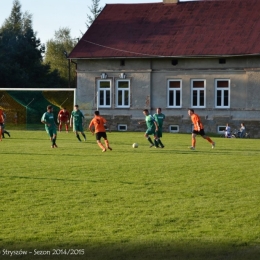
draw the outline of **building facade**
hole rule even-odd
[[[228,122],[232,129],[239,128],[241,122],[244,122],[252,137],[260,137],[259,131],[260,107],[260,58],[254,37],[248,38],[249,43],[244,43],[243,28],[238,28],[243,17],[225,27],[223,23],[233,17],[233,13],[240,11],[240,16],[247,15],[247,10],[254,5],[260,6],[258,2],[253,0],[215,1],[179,2],[175,0],[154,4],[123,4],[107,5],[102,12],[71,53],[69,58],[77,63],[77,102],[87,117],[91,117],[94,110],[99,109],[102,115],[106,116],[112,124],[112,130],[127,131],[144,131],[137,123],[143,118],[142,109],[149,109],[153,114],[157,107],[161,107],[166,119],[164,127],[164,131],[190,133],[193,127],[187,114],[188,108],[192,108],[201,116],[207,132],[220,133]],[[260,19],[252,21],[256,28],[250,28],[249,34],[254,35],[256,29],[260,27]],[[116,18],[111,15],[117,10],[130,16],[123,15]],[[196,14],[204,12],[201,19],[208,23],[197,22]],[[118,28],[115,23],[118,19],[122,23]],[[253,14],[248,19],[255,19]],[[122,32],[124,25],[127,32]],[[131,19],[130,25],[125,24]],[[105,23],[110,19],[111,24]],[[229,7],[230,11],[224,11]]]

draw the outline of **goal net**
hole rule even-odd
[[[46,110],[47,105],[53,105],[54,115],[56,120],[59,110],[64,106],[70,113],[73,109],[73,105],[75,104],[76,93],[76,89],[17,89],[13,89],[0,89],[0,107],[6,115],[6,127],[14,129],[42,130],[43,128],[41,121],[41,117]]]

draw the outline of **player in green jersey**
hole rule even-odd
[[[49,136],[52,143],[51,148],[58,147],[56,143],[57,135],[56,125],[55,122],[53,112],[53,107],[50,105],[48,105],[47,108],[47,112],[44,113],[41,119],[41,121],[44,125],[45,123],[45,129]]]
[[[81,139],[79,135],[79,131],[81,133],[85,141],[86,141],[86,135],[84,133],[83,127],[84,121],[84,117],[83,113],[79,110],[79,106],[77,105],[74,106],[74,111],[72,111],[70,121],[70,128],[72,125],[72,120],[73,122],[73,130],[75,133],[77,138],[81,143]]]
[[[146,123],[147,127],[147,129],[144,136],[145,136],[150,143],[150,148],[154,146],[158,148],[157,141],[156,142],[157,138],[156,133],[158,130],[158,125],[153,116],[149,114],[149,112],[146,108],[145,110],[144,108],[143,113],[145,116],[145,121],[141,121],[137,123],[140,124]],[[153,142],[149,135],[154,135],[154,138],[155,142]]]
[[[153,116],[155,119],[158,125],[158,130],[156,134],[157,136],[157,141],[161,148],[164,148],[164,145],[162,143],[160,138],[162,137],[162,131],[163,123],[165,119],[165,115],[162,113],[161,112],[161,108],[157,108],[156,111],[156,112]]]

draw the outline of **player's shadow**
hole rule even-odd
[[[20,179],[37,180],[45,180],[54,181],[71,182],[77,182],[82,183],[82,180],[80,179],[75,179],[69,178],[71,179],[67,178],[68,179],[64,178],[57,178],[49,177],[51,178],[43,177],[39,177],[23,176],[19,176],[13,175],[9,176],[5,175],[7,176],[0,176],[0,178],[5,179]]]

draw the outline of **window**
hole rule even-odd
[[[173,67],[174,66],[178,65],[178,60],[177,59],[173,59],[172,62]]]
[[[206,106],[205,107],[206,101],[205,103],[206,95],[206,87],[205,89],[206,81],[204,80],[192,80],[191,83],[191,94],[192,92],[191,101],[191,106],[194,107],[201,108],[205,108]]]
[[[182,84],[181,80],[168,80],[168,85],[167,96],[168,94],[167,101],[167,106],[170,107],[174,108],[181,107],[182,89]]]
[[[111,107],[111,80],[98,80],[98,107],[103,107],[103,108],[107,107]]]
[[[219,79],[215,80],[215,107],[218,108],[230,108],[230,80],[217,80]]]
[[[125,124],[118,124],[118,131],[127,131],[127,125]]]
[[[130,107],[130,80],[117,80],[116,83],[116,107],[121,108],[126,108]]]
[[[222,131],[225,131],[226,127],[227,126],[219,126],[217,127],[217,131],[219,134],[223,134],[224,132]]]
[[[180,132],[179,131],[179,125],[170,125],[169,128],[169,132],[174,133]]]

